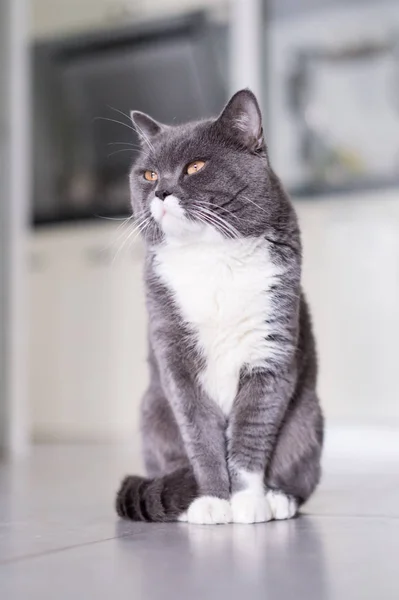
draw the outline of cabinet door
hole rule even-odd
[[[347,423],[373,425],[399,425],[399,381],[397,377],[397,342],[399,336],[399,207],[397,192],[378,192],[325,199],[304,201],[296,204],[302,229],[304,252],[303,281],[312,309],[320,357],[320,394],[327,416],[334,420]]]
[[[34,437],[43,430],[46,434],[54,419],[53,414],[60,399],[59,394],[59,382],[62,378],[60,359],[59,338],[60,310],[60,296],[62,292],[62,274],[64,270],[62,262],[62,253],[59,249],[56,240],[49,239],[47,234],[35,234],[32,240],[29,259],[28,302],[29,311],[28,316],[29,340],[28,352],[29,372],[29,397],[31,417],[32,431]]]
[[[34,430],[37,437],[72,439],[113,439],[122,438],[137,430],[138,405],[147,381],[146,352],[146,318],[141,274],[142,252],[140,245],[135,245],[131,251],[122,252],[114,262],[115,250],[110,247],[116,230],[111,226],[90,226],[63,230],[52,236],[35,241],[48,258],[48,265],[40,272],[32,273],[32,309],[31,320],[34,324],[31,337],[32,373],[32,401]],[[41,349],[36,355],[35,348]]]

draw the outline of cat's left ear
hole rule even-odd
[[[257,152],[264,149],[264,143],[261,112],[255,95],[248,89],[243,89],[235,94],[228,103],[217,120],[217,122],[225,135],[232,137],[243,146],[252,152]]]
[[[154,119],[148,115],[140,111],[131,111],[131,119],[139,137],[139,138],[143,140],[144,142],[158,134],[167,127]]]

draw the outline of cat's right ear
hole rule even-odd
[[[145,142],[149,139],[160,133],[165,127],[163,124],[161,124],[146,114],[140,111],[131,111],[131,119],[134,127],[141,140]]]
[[[248,89],[243,89],[233,95],[216,122],[222,130],[225,136],[233,139],[239,144],[252,152],[258,152],[265,149],[263,134],[261,111],[255,95]]]

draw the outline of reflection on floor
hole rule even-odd
[[[258,525],[197,526],[184,524],[159,525],[118,522],[113,511],[113,496],[121,475],[138,469],[132,454],[121,448],[102,446],[80,447],[41,446],[36,448],[29,460],[0,466],[0,595],[2,600],[105,599],[127,597],[137,600],[257,599],[362,600],[379,598],[389,600],[399,598],[399,470],[397,460],[350,460],[326,458],[323,483],[300,517],[288,522],[274,522]]]

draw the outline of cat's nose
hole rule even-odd
[[[156,196],[163,201],[168,196],[172,194],[169,191],[165,190],[157,190],[155,193]]]

